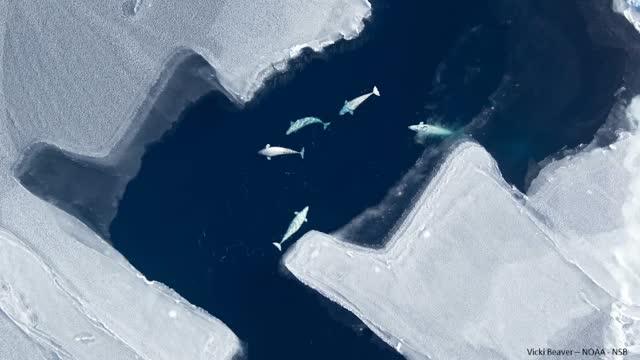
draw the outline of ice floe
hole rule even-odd
[[[305,234],[284,256],[284,264],[299,280],[351,311],[391,346],[408,358],[451,359],[528,359],[540,348],[575,352],[571,358],[588,358],[602,350],[606,359],[620,359],[614,349],[634,355],[640,354],[640,133],[640,98],[635,98],[623,107],[627,111],[614,112],[602,132],[620,127],[610,144],[602,148],[596,141],[561,159],[548,163],[532,182],[526,195],[505,182],[491,156],[479,145],[470,141],[462,141],[452,148],[433,178],[418,196],[382,249],[365,248],[316,231]],[[614,10],[619,11],[640,30],[640,16],[634,2],[614,0]]]
[[[196,52],[214,67],[218,80],[229,94],[241,102],[249,100],[267,77],[274,72],[274,64],[284,64],[306,47],[319,50],[341,38],[353,38],[363,29],[365,18],[370,15],[370,4],[365,0],[335,0],[304,2],[286,0],[262,1],[244,0],[224,1],[194,0],[177,2],[162,0],[140,0],[134,15],[124,16],[121,1],[44,1],[36,3],[13,0],[4,3],[0,24],[4,25],[2,64],[3,72],[3,90],[14,140],[20,148],[38,141],[48,142],[82,155],[105,156],[129,129],[130,122],[165,68],[174,66],[187,55]]]
[[[602,345],[601,330],[608,324],[606,316],[596,309],[610,309],[612,299],[577,267],[561,257],[545,226],[525,208],[502,178],[493,159],[483,148],[473,142],[463,142],[454,148],[383,249],[377,250],[361,248],[318,232],[307,233],[285,256],[285,266],[300,280],[353,312],[386,341],[410,358],[452,359],[499,358],[512,359],[527,358],[526,348],[551,345],[558,347],[583,346],[579,343]]]
[[[622,132],[616,142],[604,148],[592,146],[579,153],[551,163],[543,168],[528,190],[529,204],[554,233],[554,240],[565,257],[578,265],[596,282],[617,299],[628,305],[640,305],[640,135],[636,129],[629,132]],[[640,99],[635,98],[627,108],[627,117],[632,122],[631,127],[635,129],[640,118]]]
[[[306,47],[318,50],[342,38],[351,39],[361,31],[372,9],[366,0],[334,0],[307,2],[285,0],[263,1],[238,0],[232,1],[191,0],[178,2],[162,0],[80,1],[73,0],[29,2],[11,0],[0,3],[0,220],[0,359],[229,359],[241,352],[240,340],[222,322],[192,305],[164,285],[147,280],[107,243],[75,218],[30,193],[13,178],[13,170],[27,149],[38,143],[47,143],[73,154],[99,158],[118,154],[140,125],[135,119],[144,119],[155,99],[170,77],[174,68],[189,56],[200,55],[215,71],[215,80],[232,100],[239,103],[247,102],[276,69],[285,69],[288,61]]]
[[[636,29],[636,30],[640,31],[640,1],[636,0],[613,0],[612,3],[613,10],[625,16],[625,17]]]
[[[533,346],[569,349],[621,347],[634,354],[640,353],[640,134],[640,98],[634,98],[624,112],[627,122],[612,144],[604,148],[592,144],[577,153],[547,164],[533,181],[526,196],[503,180],[495,162],[481,146],[467,140],[455,146],[428,185],[414,203],[383,249],[366,249],[318,232],[307,233],[285,256],[285,266],[300,280],[356,314],[388,343],[410,358],[453,359],[489,358],[523,359],[528,357],[526,349]]]

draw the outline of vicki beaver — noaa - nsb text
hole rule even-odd
[[[625,348],[612,348],[608,349],[602,348],[593,348],[571,349],[564,349],[542,348],[527,348],[527,355],[532,356],[575,356],[579,355],[586,356],[601,356],[609,354],[610,355],[628,355],[628,350]]]

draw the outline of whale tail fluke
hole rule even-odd
[[[303,146],[302,148],[299,152],[300,155],[302,159],[304,159],[305,149]]]
[[[325,122],[327,123],[323,123],[323,130],[325,130],[330,126],[331,122]]]
[[[272,244],[280,251],[282,251],[282,249],[281,244],[277,242],[273,242]]]
[[[377,96],[380,96],[380,93],[377,87],[378,86],[374,86],[372,93]]]

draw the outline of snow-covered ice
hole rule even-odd
[[[341,38],[351,39],[361,31],[372,9],[366,0],[293,1],[289,0],[257,1],[168,0],[38,1],[0,1],[0,223],[0,359],[230,359],[241,350],[240,340],[222,322],[192,305],[162,284],[148,281],[108,244],[76,219],[30,193],[13,178],[13,169],[29,147],[42,141],[79,156],[106,157],[118,153],[140,125],[133,120],[144,118],[154,100],[180,62],[195,53],[201,56],[215,69],[216,79],[232,100],[241,103],[250,100],[268,76],[278,69],[284,70],[288,61],[306,47],[319,50]]]
[[[576,266],[565,260],[558,252],[547,230],[525,207],[502,178],[493,159],[480,145],[466,141],[456,146],[407,214],[383,250],[365,249],[318,232],[307,233],[285,256],[284,264],[300,280],[353,312],[394,348],[401,344],[400,351],[409,358],[456,359],[488,358],[497,359],[528,359],[526,348],[551,346],[567,348],[586,345],[597,346],[605,344],[600,332],[608,323],[608,315],[597,309],[610,309],[613,300]]]
[[[633,358],[640,355],[640,132],[640,101],[639,97],[619,105],[627,111],[614,110],[602,130],[606,135],[612,129],[619,129],[611,144],[602,147],[598,140],[561,159],[548,163],[532,182],[527,194],[521,193],[504,181],[494,161],[482,147],[471,141],[463,141],[454,147],[429,183],[417,197],[382,249],[365,248],[340,240],[335,236],[313,231],[306,234],[284,255],[284,265],[301,281],[354,313],[384,340],[408,358],[455,359],[528,359],[527,348],[542,348],[578,350],[571,358],[593,358],[579,353],[582,348],[607,348],[606,359],[621,359],[610,352],[612,348],[626,349]],[[640,15],[634,1],[613,0],[614,10],[623,14],[640,32]]]
[[[40,347],[62,354],[68,354],[74,359],[92,358],[99,359],[127,358],[158,359],[228,359],[241,350],[239,340],[223,323],[191,305],[177,294],[161,284],[147,281],[124,258],[77,220],[16,186],[11,192],[3,196],[1,205],[2,223],[5,229],[0,232],[0,309]],[[174,319],[169,314],[172,310],[181,315]],[[5,219],[13,219],[8,227]]]
[[[564,256],[577,264],[596,282],[617,299],[628,305],[640,305],[640,135],[637,130],[621,133],[618,141],[604,148],[591,146],[576,155],[567,157],[546,166],[532,183],[528,192],[529,204],[554,233],[554,239]],[[627,108],[626,116],[631,123],[629,127],[637,129],[640,119],[640,98],[634,98]]]
[[[229,94],[241,102],[249,100],[266,77],[273,73],[275,64],[285,63],[305,46],[318,50],[340,38],[353,38],[363,29],[363,21],[371,12],[370,4],[365,0],[296,1],[286,0],[257,1],[253,0],[218,1],[206,0],[175,1],[163,0],[141,0],[136,14],[123,10],[123,1],[29,1],[11,0],[3,1],[0,24],[4,25],[2,64],[2,84],[13,141],[21,148],[37,141],[50,142],[66,150],[85,155],[105,156],[129,129],[129,125],[164,68],[173,66],[188,54],[196,52],[213,66],[219,81]]]
[[[612,4],[613,10],[621,14],[640,32],[640,1],[636,0],[612,0]]]
[[[285,255],[284,264],[300,280],[356,314],[388,343],[410,358],[453,359],[486,358],[525,359],[529,347],[577,348],[588,347],[625,347],[634,354],[640,353],[640,132],[640,97],[630,101],[622,119],[610,118],[610,123],[624,124],[611,145],[599,148],[595,142],[575,154],[547,164],[533,181],[526,196],[504,182],[494,161],[482,147],[466,140],[454,148],[398,226],[383,249],[366,249],[318,232],[309,232]]]

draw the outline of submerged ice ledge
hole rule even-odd
[[[607,149],[593,147],[545,167],[533,183],[529,197],[512,188],[503,180],[495,162],[483,148],[466,140],[454,148],[391,236],[385,247],[377,250],[364,248],[318,232],[308,232],[285,254],[284,265],[301,281],[354,313],[385,341],[409,358],[452,359],[527,359],[527,347],[576,348],[623,346],[633,353],[640,352],[637,344],[640,339],[640,269],[638,239],[640,219],[640,135],[636,132],[625,132]],[[640,120],[640,101],[634,100],[626,111],[631,122]]]
[[[247,102],[275,69],[285,69],[285,63],[307,46],[319,50],[341,38],[353,38],[363,29],[363,22],[372,12],[367,0],[334,0],[307,2],[284,0],[262,1],[244,0],[224,1],[194,0],[178,2],[162,0],[127,1],[57,1],[29,2],[10,0],[0,4],[0,165],[0,359],[58,358],[63,359],[230,359],[241,351],[240,341],[223,323],[189,303],[164,285],[148,281],[108,244],[75,218],[30,193],[13,178],[15,164],[34,143],[46,143],[79,156],[95,157],[110,166],[129,155],[121,151],[134,136],[176,66],[186,57],[195,53],[203,57],[215,70],[215,79],[234,102]]]

